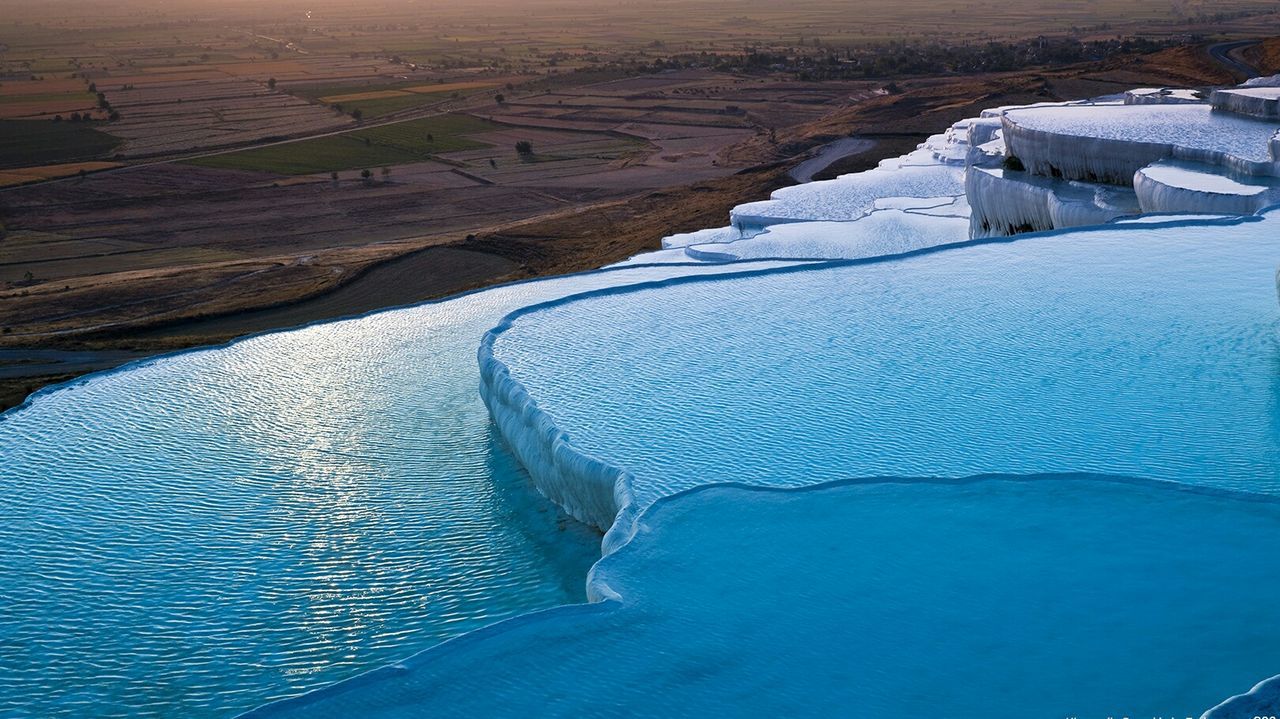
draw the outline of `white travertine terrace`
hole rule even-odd
[[[1280,87],[1242,87],[1215,91],[1211,98],[1211,104],[1216,109],[1264,119],[1280,119]]]
[[[1176,88],[1139,88],[1125,92],[1124,103],[1128,105],[1178,104],[1202,103],[1204,99],[1203,94],[1196,90]]]
[[[1221,112],[1206,104],[1091,106],[1013,110],[1004,113],[1004,136],[1009,154],[1018,158],[1024,167],[1035,174],[1072,180],[1128,185],[1137,171],[1154,162],[1173,159],[1202,162],[1243,174],[1264,176],[1277,174],[1275,139],[1280,123],[1268,123],[1254,118]]]

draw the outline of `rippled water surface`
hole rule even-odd
[[[131,716],[222,717],[381,665],[484,624],[530,610],[584,599],[586,569],[599,555],[599,537],[559,514],[533,491],[493,434],[476,390],[475,351],[480,335],[514,307],[590,287],[692,271],[644,268],[503,288],[418,308],[250,339],[224,349],[183,354],[53,392],[0,419],[0,548],[0,717]]]

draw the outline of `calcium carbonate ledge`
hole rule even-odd
[[[494,342],[524,316],[594,297],[617,295],[696,282],[711,282],[769,274],[784,274],[895,261],[916,256],[990,243],[1042,241],[1072,233],[1126,229],[1143,230],[1141,224],[1127,225],[1109,224],[1090,227],[1020,234],[1015,236],[980,238],[899,253],[853,259],[794,263],[792,258],[760,258],[756,260],[789,262],[781,267],[722,272],[713,275],[674,277],[582,292],[523,307],[505,316],[481,341],[477,356],[481,379],[481,395],[504,440],[531,475],[536,488],[572,516],[606,532],[603,549],[606,555],[629,540],[636,512],[631,474],[621,467],[614,466],[575,448],[570,437],[538,404],[506,364],[494,355]],[[1188,220],[1163,223],[1167,227],[1223,226],[1259,221],[1262,215],[1251,215],[1215,222]]]
[[[780,189],[772,193],[769,200],[744,203],[733,208],[730,213],[731,226],[737,229],[744,238],[756,234],[772,225],[813,221],[849,221],[858,219],[874,209],[876,200],[892,197],[927,198],[963,195],[963,165],[946,164],[930,159],[928,164],[905,164],[897,167],[892,160],[885,160],[880,167],[863,172],[844,175],[832,180],[819,181]]]
[[[1246,693],[1234,696],[1205,712],[1200,719],[1263,719],[1274,716],[1280,709],[1280,674],[1259,683]]]
[[[1280,87],[1268,86],[1248,86],[1213,91],[1210,100],[1211,105],[1217,109],[1258,118],[1271,120],[1280,119]]]
[[[1091,185],[1043,177],[1024,172],[1012,172],[999,168],[985,168],[974,165],[968,168],[966,175],[966,195],[970,209],[970,236],[975,238],[1010,235],[1026,232],[1067,229],[1108,223],[1118,218],[1137,214],[1141,212],[1137,199],[1132,192],[1115,186]]]
[[[1029,127],[1024,115],[1020,123],[1019,110],[1013,109],[1003,113],[1003,134],[1009,155],[1017,157],[1025,168],[1037,175],[1073,180],[1132,186],[1135,173],[1147,165],[1173,159],[1218,166],[1239,174],[1255,176],[1280,176],[1280,139],[1277,135],[1280,126],[1270,127],[1260,121],[1224,115],[1219,123],[1257,123],[1262,143],[1251,156],[1220,149],[1211,149],[1180,143],[1177,138],[1158,141],[1151,139],[1120,139]],[[1212,110],[1206,105],[1181,104],[1154,106],[1081,107],[1063,108],[1063,112],[1084,112],[1141,110],[1148,111],[1169,111],[1185,125],[1212,135]]]
[[[1134,189],[1143,212],[1175,212],[1231,214],[1249,214],[1257,212],[1280,201],[1280,182],[1272,178],[1245,176],[1232,177],[1230,173],[1214,172],[1214,168],[1196,164],[1176,161],[1165,161],[1142,168],[1134,175]]]

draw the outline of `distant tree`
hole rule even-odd
[[[527,140],[520,140],[515,143],[515,148],[518,155],[527,157],[533,155],[533,146],[531,142]]]
[[[389,167],[383,166],[380,171],[383,183],[389,181],[391,174],[391,170]]]
[[[97,95],[97,103],[99,108],[107,109],[111,106],[106,98],[104,93],[99,92]]]
[[[514,87],[513,83],[507,82],[509,83],[506,83],[505,87],[507,91],[513,91]]]
[[[53,118],[53,122],[57,123],[62,122],[63,118],[60,114],[56,114]]]
[[[495,101],[499,104],[503,104],[505,101],[505,95],[499,93],[494,96]]]
[[[92,82],[90,82],[88,86],[88,91],[91,93],[95,93],[97,92],[96,83]]]
[[[78,112],[74,112],[70,115],[69,120],[71,122],[80,122],[82,118],[81,114]]]
[[[362,120],[363,114],[361,109],[357,108],[351,111],[350,116],[354,119],[358,121]]]
[[[338,183],[339,177],[338,172],[334,171],[333,170],[330,174],[330,178],[334,183]]]
[[[496,159],[494,158],[490,158],[489,161],[491,168],[496,168]]]
[[[268,89],[275,89],[277,82],[276,78],[272,77],[267,80]]]
[[[432,143],[434,142],[434,136],[432,133],[428,133],[426,137],[427,141],[427,142]]]
[[[118,111],[112,108],[108,115],[108,121],[113,122],[120,120],[120,115]]]
[[[80,181],[84,180],[87,174],[86,169],[82,168],[78,170],[78,177]]]
[[[361,172],[361,177],[366,181],[370,179],[372,175],[371,171],[368,169],[363,169]]]
[[[28,270],[24,274],[23,278],[25,282],[30,282],[34,281],[34,276],[32,272]]]

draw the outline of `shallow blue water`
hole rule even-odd
[[[1031,473],[1089,471],[1201,483],[1267,493],[1280,492],[1280,315],[1275,276],[1280,259],[1280,214],[1229,227],[1129,227],[1060,234],[944,250],[905,259],[683,284],[595,296],[523,314],[494,341],[493,352],[580,451],[632,472],[638,506],[683,488],[720,480],[789,486],[854,476],[964,476],[986,472]]]
[[[432,305],[251,339],[224,349],[183,354],[53,392],[0,421],[0,717],[223,717],[376,667],[465,631],[535,609],[581,600],[588,567],[599,557],[599,536],[560,514],[535,492],[494,435],[476,390],[474,351],[481,334],[515,307],[582,289],[700,270],[640,268],[496,289]]]
[[[780,493],[716,487],[661,501],[640,519],[636,539],[598,564],[594,578],[618,592],[622,600],[522,617],[503,628],[405,662],[403,671],[362,678],[301,702],[263,709],[253,719],[306,719],[523,716],[568,717],[615,713],[626,716],[859,717],[945,716],[960,719],[1024,719],[1028,717],[1192,717],[1280,669],[1280,611],[1272,598],[1280,586],[1280,502],[1198,494],[1144,483],[1043,477],[955,483],[906,478]]]
[[[487,419],[466,388],[452,386],[448,378],[468,369],[469,350],[451,349],[430,329],[388,340],[335,326],[258,340],[224,351],[183,356],[47,397],[0,423],[5,458],[0,473],[0,542],[6,549],[0,568],[0,715],[8,717],[151,716],[218,717],[344,677],[472,628],[531,609],[582,599],[582,575],[598,555],[597,539],[551,511],[487,431]],[[413,357],[413,366],[396,362],[397,352]],[[416,382],[416,392],[403,392],[404,381]]]

